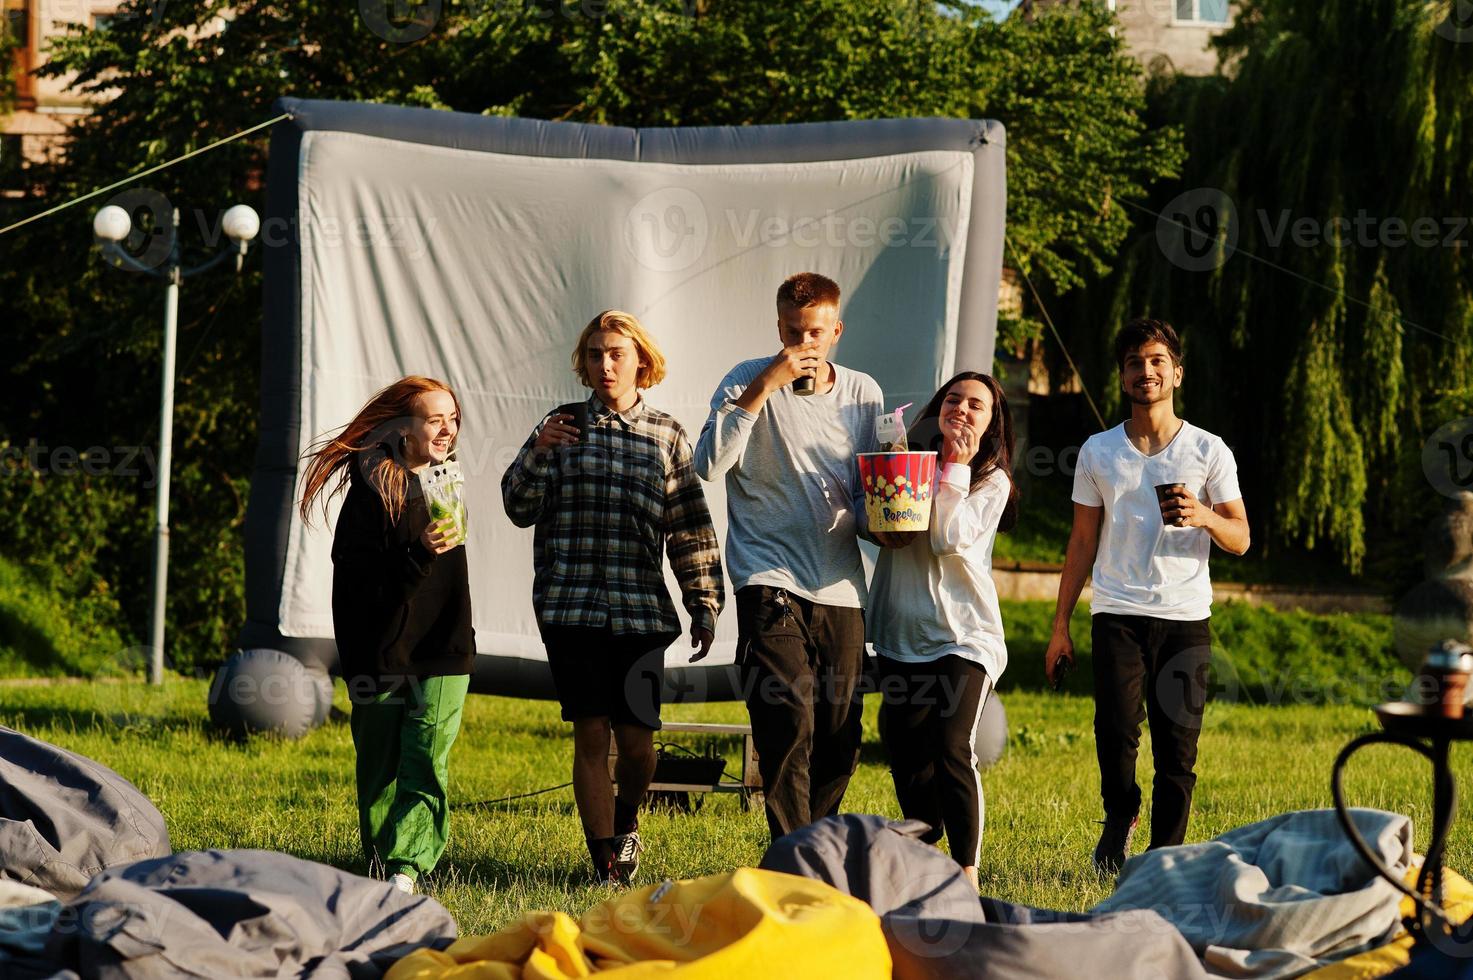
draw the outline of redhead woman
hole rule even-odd
[[[433,870],[449,841],[448,755],[458,733],[475,652],[465,550],[450,518],[432,523],[418,477],[427,467],[444,462],[454,450],[462,419],[459,401],[445,382],[408,375],[376,393],[338,435],[320,442],[310,450],[300,511],[307,522],[313,505],[347,489],[334,534],[332,608],[342,673],[350,691],[361,841],[371,869],[384,873],[401,891],[414,892],[419,877]]]

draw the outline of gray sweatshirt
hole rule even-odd
[[[856,535],[863,523],[863,497],[857,473],[856,453],[876,451],[875,418],[884,412],[882,391],[869,375],[834,364],[835,384],[827,393],[799,397],[789,385],[772,394],[755,416],[734,403],[770,362],[768,357],[743,362],[730,371],[713,394],[710,413],[695,448],[695,469],[708,482],[725,473],[729,521],[725,558],[734,590],[750,585],[769,585],[824,605],[863,608],[868,596]]]

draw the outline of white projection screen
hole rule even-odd
[[[238,645],[275,648],[331,670],[336,664],[331,615],[331,532],[339,500],[309,528],[296,515],[302,455],[313,442],[345,424],[373,392],[406,373],[439,377],[456,389],[465,413],[458,454],[467,475],[470,569],[478,658],[473,690],[541,697],[553,694],[531,603],[532,531],[514,527],[501,509],[500,478],[532,428],[553,406],[588,395],[571,370],[572,345],[591,316],[608,307],[631,311],[651,330],[668,360],[668,379],[644,393],[648,403],[677,417],[695,442],[715,387],[731,365],[778,351],[774,294],[786,275],[819,271],[841,284],[845,330],[834,359],[876,377],[890,406],[922,401],[955,370],[991,370],[1005,205],[1004,133],[995,121],[941,119],[893,120],[741,128],[629,129],[499,118],[378,105],[281,100],[292,119],[277,125],[270,149],[265,247],[261,437],[246,522],[247,616]],[[667,694],[686,699],[730,697],[736,635],[731,583],[709,667],[689,668],[684,640],[667,655]],[[704,485],[719,537],[725,538],[725,485]]]

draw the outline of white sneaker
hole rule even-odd
[[[403,873],[396,873],[390,877],[389,882],[398,890],[407,894],[414,894],[416,890],[415,881]]]
[[[614,875],[625,885],[631,884],[638,868],[640,855],[644,849],[639,833],[634,831],[627,834],[615,835],[613,846],[614,850],[613,869]]]

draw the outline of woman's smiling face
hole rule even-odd
[[[992,411],[992,394],[982,382],[968,379],[957,382],[949,388],[943,400],[940,411],[940,426],[944,435],[959,436],[963,426],[970,427],[979,437],[985,433],[991,421]]]
[[[448,391],[442,389],[419,394],[414,401],[414,416],[406,433],[406,464],[412,468],[443,462],[453,448],[460,424],[460,419],[454,398]]]

